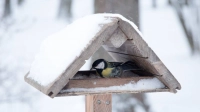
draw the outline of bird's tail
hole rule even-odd
[[[131,61],[128,61],[124,63],[121,65],[121,67],[123,71],[136,70],[142,70],[142,69],[138,67],[135,63]]]

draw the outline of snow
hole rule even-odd
[[[38,52],[41,42],[49,35],[58,31],[66,26],[67,23],[56,19],[57,11],[59,4],[59,0],[41,0],[37,1],[33,0],[26,0],[23,6],[18,9],[14,7],[15,22],[8,27],[9,24],[4,24],[0,21],[0,78],[5,77],[9,77],[0,82],[2,86],[0,86],[0,108],[1,112],[61,112],[64,110],[78,112],[85,112],[84,96],[62,97],[54,98],[53,100],[35,89],[31,86],[24,82],[23,78],[30,68],[31,63],[34,59],[36,52]],[[181,84],[183,88],[175,94],[165,93],[148,93],[146,97],[150,106],[150,112],[189,112],[187,111],[197,112],[200,110],[199,104],[200,100],[199,94],[200,90],[198,86],[200,83],[200,68],[199,70],[200,62],[199,56],[192,56],[190,53],[189,47],[185,36],[175,11],[172,7],[166,5],[167,0],[157,0],[158,8],[152,8],[151,4],[151,0],[140,0],[140,20],[141,26],[140,28],[144,36],[145,40],[148,44],[155,52]],[[76,19],[92,13],[93,11],[84,12],[87,10],[93,10],[92,3],[88,7],[89,0],[84,1],[84,6],[82,0],[73,0],[73,10],[76,9],[76,15],[73,17]],[[141,102],[134,102],[133,99],[126,100],[132,104],[129,105],[134,105]],[[114,109],[125,103],[119,103],[113,106],[113,110],[115,112]],[[2,0],[0,2],[0,8],[4,7],[3,6]],[[143,112],[140,108],[136,112]],[[17,92],[22,92],[22,94],[14,94]],[[4,11],[0,9],[0,14]]]
[[[158,94],[152,93],[147,94],[149,104],[151,105],[151,111],[156,112],[186,112],[190,111],[197,112],[200,110],[200,106],[199,105],[200,99],[199,95],[200,89],[198,88],[200,76],[199,74],[200,72],[200,59],[199,55],[195,56],[191,55],[188,43],[181,25],[177,15],[174,9],[166,4],[167,2],[166,0],[158,1],[158,7],[154,8],[150,7],[151,3],[144,0],[142,0],[141,3],[142,4],[141,9],[141,29],[144,36],[144,39],[148,44],[155,52],[163,62],[176,78],[180,83],[183,88],[176,93],[177,94],[161,93]]]
[[[120,90],[129,91],[147,90],[151,90],[165,88],[165,85],[156,78],[152,78],[154,79],[142,79],[137,82],[135,82],[133,81],[127,84],[126,84],[119,86],[102,87],[92,88],[73,88],[65,90],[62,90],[61,93],[68,92],[79,92],[81,91],[84,92],[82,91],[86,92],[88,91],[103,92],[112,90],[117,91],[119,90],[120,92]]]
[[[28,72],[36,54],[39,50],[42,42],[47,36],[59,31],[65,27],[68,23],[68,21],[62,21],[57,19],[57,11],[60,1],[56,0],[41,0],[37,1],[33,0],[24,1],[24,2],[21,6],[13,7],[13,15],[6,21],[0,22],[0,84],[0,108],[1,112],[48,112],[52,112],[65,110],[66,108],[70,111],[74,111],[79,112],[83,111],[85,107],[84,104],[84,97],[82,96],[59,98],[54,98],[54,100],[44,95],[39,91],[35,89],[24,81],[24,75]],[[0,0],[0,14],[3,10],[3,4],[4,0]],[[86,8],[89,11],[91,6]],[[86,16],[89,14],[84,12]],[[18,2],[15,0],[11,0],[12,1]],[[73,5],[76,6],[76,3]]]
[[[76,57],[80,56],[81,52],[91,43],[95,35],[99,32],[101,28],[100,24],[104,24],[112,22],[112,17],[118,17],[125,21],[129,22],[138,32],[140,34],[141,34],[136,25],[122,16],[118,14],[108,14],[104,13],[106,14],[95,14],[78,19],[61,31],[54,34],[45,39],[41,46],[40,51],[36,56],[35,60],[32,65],[30,71],[28,75],[28,78],[30,78],[37,82],[43,86],[46,86],[51,83],[63,73],[70,65]]]
[[[40,51],[37,55],[34,62],[33,63],[30,70],[30,75],[29,73],[28,78],[30,78],[36,81],[42,85],[45,86],[54,81],[57,77],[63,73],[66,69],[73,61],[76,57],[80,56],[80,54],[90,43],[96,34],[97,33],[99,32],[101,28],[100,24],[104,24],[112,22],[112,20],[108,18],[105,18],[104,15],[97,14],[95,15],[87,16],[77,20],[71,24],[61,31],[48,37],[49,38],[45,39],[41,46]]]

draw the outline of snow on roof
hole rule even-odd
[[[137,30],[137,26],[133,23],[122,16],[118,14],[95,14],[93,15],[87,16],[77,20],[71,24],[61,31],[56,33],[51,36],[50,36],[44,40],[41,46],[40,51],[36,56],[34,62],[33,62],[29,73],[27,77],[32,79],[40,84],[44,86],[46,86],[51,83],[63,73],[66,69],[73,61],[76,57],[78,57],[81,53],[90,43],[93,39],[94,36],[99,32],[101,28],[101,24],[106,24],[112,22],[112,17],[118,17],[125,21],[126,21],[132,25]],[[139,31],[138,32],[141,34]]]
[[[152,78],[154,79],[142,79],[137,82],[137,83],[133,81],[127,84],[126,84],[119,86],[102,87],[92,88],[86,89],[88,88],[74,88],[63,90],[62,89],[61,93],[70,92],[85,92],[94,91],[99,92],[111,90],[122,90],[129,91],[136,90],[134,91],[141,90],[147,90],[160,89],[165,88],[165,85],[156,78]]]

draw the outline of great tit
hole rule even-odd
[[[109,62],[103,59],[99,59],[93,62],[91,70],[94,69],[95,69],[98,74],[102,77],[106,78],[113,77],[120,77],[118,76],[122,75],[123,72],[129,70],[139,70],[141,69],[137,66],[136,65],[134,62],[130,61],[124,62],[125,63],[119,62]]]

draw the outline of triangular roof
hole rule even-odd
[[[153,74],[160,75],[157,78],[168,87],[164,91],[168,91],[176,93],[176,89],[181,89],[181,85],[179,83],[172,74],[158,57],[142,38],[142,35],[134,24],[125,18],[120,15],[116,14],[96,14],[83,18],[86,20],[90,18],[91,20],[95,17],[100,18],[100,17],[104,19],[104,22],[96,22],[99,27],[98,32],[94,33],[92,38],[90,38],[86,43],[86,47],[80,50],[78,55],[73,58],[69,64],[64,66],[65,68],[64,72],[60,73],[52,78],[50,82],[43,84],[39,81],[46,78],[40,78],[40,75],[33,77],[29,72],[25,77],[25,81],[27,82],[45,94],[46,94],[53,98],[62,90],[69,81],[79,70],[85,63],[85,60],[87,60],[102,46],[110,54],[112,58],[119,62],[124,62],[130,60],[134,60],[138,66]],[[128,91],[133,93],[136,92],[148,92],[159,91],[159,89],[155,90]],[[73,28],[79,27],[83,27],[80,21],[74,23],[79,23]],[[89,25],[87,26],[83,26],[87,29],[96,29]],[[70,31],[69,28],[65,32]],[[123,55],[127,53],[129,55]],[[112,91],[116,93],[118,91]],[[75,33],[80,33],[79,31]],[[104,79],[107,80],[109,79]]]

